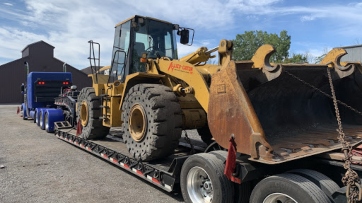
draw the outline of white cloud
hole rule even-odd
[[[291,50],[291,51],[290,55],[298,53],[301,54],[306,54],[308,57],[309,63],[315,63],[316,58],[328,53],[329,51],[333,49],[333,47],[323,44],[319,43],[301,42],[299,42],[299,49],[295,50]]]
[[[9,6],[13,6],[13,4],[11,3],[6,2],[2,4],[5,4],[3,5]]]
[[[1,54],[1,57],[6,58],[12,59],[16,59],[21,57],[21,51],[26,45],[31,43],[34,42],[39,41],[39,39],[44,38],[44,36],[35,34],[30,32],[18,30],[11,27],[2,27],[4,28],[0,28],[0,36],[1,46],[0,50]],[[28,43],[23,43],[26,42]]]
[[[302,16],[301,19],[302,22],[307,21],[312,21],[317,17],[315,16],[310,15],[308,16]]]
[[[341,36],[348,36],[354,39],[359,38],[362,27],[362,14],[360,10],[362,3],[340,4],[333,4],[321,6],[286,6],[282,0],[230,0],[226,1],[222,0],[199,1],[196,3],[192,0],[175,1],[153,0],[151,4],[147,1],[137,0],[131,1],[125,0],[115,1],[117,0],[99,2],[94,0],[75,1],[71,0],[54,0],[50,1],[36,0],[24,0],[23,11],[17,6],[10,6],[11,3],[4,3],[7,7],[0,7],[0,23],[5,22],[0,29],[0,40],[2,44],[0,48],[0,64],[16,59],[20,56],[21,49],[31,43],[41,40],[55,46],[55,56],[78,68],[83,68],[89,65],[87,59],[89,45],[87,41],[93,39],[101,44],[101,57],[103,65],[109,64],[110,60],[115,24],[135,14],[153,17],[180,24],[180,26],[190,27],[196,29],[195,45],[191,47],[179,46],[179,55],[183,56],[194,51],[201,46],[215,47],[224,35],[234,36],[240,32],[255,27],[246,27],[247,25],[239,24],[240,19],[245,19],[260,27],[260,21],[277,17],[281,17],[289,24],[288,17],[295,16],[302,22],[325,20],[334,26],[329,28],[332,32]]]
[[[17,38],[15,49],[17,54],[13,53],[0,56],[13,61],[21,49],[18,47],[24,47],[28,44],[41,40],[45,41],[55,47],[55,56],[78,68],[83,68],[88,66],[87,56],[89,46],[86,41],[93,39],[101,44],[101,58],[104,65],[110,63],[110,59],[114,32],[114,25],[119,22],[135,14],[150,16],[173,22],[178,23],[182,26],[209,29],[217,26],[222,27],[224,24],[232,21],[231,15],[222,11],[222,3],[216,0],[208,2],[200,2],[199,6],[195,7],[192,0],[173,2],[158,0],[154,0],[152,4],[146,3],[138,3],[126,1],[111,1],[100,4],[96,1],[83,1],[79,2],[70,0],[54,0],[45,2],[42,0],[24,0],[26,10],[19,12],[16,10],[5,10],[10,19],[15,23],[21,24],[26,31],[31,37]],[[17,36],[19,32],[16,27],[9,27],[6,31],[8,37],[1,35],[0,39],[5,39],[12,43],[12,36]],[[188,54],[183,50],[190,50],[182,46],[179,51],[180,54]],[[197,46],[193,46],[192,51],[196,50]],[[205,46],[206,41],[199,44]],[[2,46],[0,52],[6,49]]]

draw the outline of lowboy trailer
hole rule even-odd
[[[211,149],[198,140],[194,139],[189,139],[188,136],[181,138],[179,146],[171,156],[162,159],[146,162],[137,160],[130,156],[122,138],[118,135],[119,131],[111,131],[107,137],[101,140],[87,140],[78,136],[76,130],[71,128],[66,122],[55,122],[55,135],[60,139],[101,158],[106,161],[143,179],[168,192],[179,191],[181,187],[189,187],[185,190],[194,190],[192,200],[210,200],[200,202],[231,202],[240,203],[249,202],[253,203],[256,200],[250,199],[250,195],[259,196],[263,196],[264,191],[267,190],[267,186],[263,186],[259,183],[269,179],[284,182],[286,186],[303,197],[305,191],[299,191],[301,188],[309,193],[323,191],[314,202],[333,202],[338,203],[347,202],[346,197],[346,188],[341,186],[341,176],[344,172],[343,163],[343,154],[339,152],[331,152],[323,154],[276,165],[267,165],[260,163],[249,161],[247,156],[237,156],[236,167],[234,177],[240,180],[241,184],[234,183],[221,185],[224,186],[231,185],[225,192],[223,188],[214,187],[219,185],[219,176],[223,176],[224,168],[208,168],[208,164],[219,161],[224,165],[227,158],[227,151]],[[184,175],[185,162],[199,156],[210,158],[199,168],[207,173],[207,177],[202,177],[203,181],[196,179],[191,182],[189,175]],[[362,174],[361,157],[353,156],[354,163],[352,167],[358,174]],[[292,200],[292,202],[297,202],[293,196],[287,199],[276,196],[271,202],[288,202],[285,200]],[[214,193],[222,194],[221,198],[215,200]],[[204,176],[199,170],[198,176]],[[308,202],[307,198],[301,202]],[[265,184],[270,186],[270,181]],[[198,187],[192,187],[197,183]],[[184,202],[190,202],[186,198]]]

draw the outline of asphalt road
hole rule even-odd
[[[47,202],[62,202],[81,202],[94,203],[104,202],[109,203],[116,202],[133,203],[142,202],[163,203],[184,202],[181,195],[176,193],[168,193],[119,168],[104,161],[97,157],[90,154],[56,138],[53,134],[49,134],[37,127],[32,120],[23,120],[20,116],[16,114],[16,105],[0,105],[0,203],[23,202]]]

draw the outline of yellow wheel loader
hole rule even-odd
[[[178,143],[183,129],[197,129],[205,142],[209,144],[213,142],[224,148],[228,148],[230,137],[235,140],[237,152],[249,156],[250,160],[268,164],[281,163],[342,148],[342,144],[338,142],[337,123],[336,117],[342,120],[346,140],[352,146],[361,142],[362,130],[362,84],[361,65],[356,63],[340,64],[340,57],[347,53],[340,49],[332,50],[320,64],[269,64],[269,57],[275,51],[271,45],[261,46],[250,61],[232,61],[233,41],[221,40],[218,48],[210,49],[203,47],[178,60],[176,35],[180,35],[180,43],[186,45],[192,43],[194,30],[150,17],[135,16],[116,25],[111,64],[108,75],[98,74],[95,69],[92,75],[93,86],[83,89],[79,96],[77,106],[77,116],[82,128],[81,137],[88,139],[101,139],[107,135],[111,127],[122,127],[124,140],[130,153],[135,159],[146,161],[162,158],[172,154]],[[213,53],[217,54],[218,64],[207,64],[208,59],[215,57]],[[92,47],[90,60],[95,62],[99,61]],[[331,83],[334,88],[331,93]]]

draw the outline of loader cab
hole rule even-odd
[[[111,77],[123,82],[125,80],[125,76],[133,73],[146,71],[146,64],[139,61],[143,53],[146,53],[148,58],[154,59],[162,57],[167,57],[171,59],[177,59],[176,31],[179,29],[178,25],[175,25],[168,22],[146,17],[135,16],[116,25],[115,29],[115,33],[112,58],[112,65],[110,73]]]

